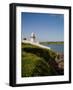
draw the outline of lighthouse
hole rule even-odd
[[[36,41],[36,36],[34,32],[32,32],[30,37],[30,41],[35,43]]]

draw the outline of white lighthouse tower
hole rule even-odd
[[[36,42],[36,36],[34,32],[32,32],[30,37],[30,41],[34,43]]]

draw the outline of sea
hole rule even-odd
[[[45,46],[51,47],[50,48],[54,51],[60,53],[64,53],[64,44],[47,44]]]

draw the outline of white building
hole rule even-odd
[[[32,32],[30,37],[30,41],[35,43],[36,41],[36,36],[34,32]]]
[[[39,43],[37,39],[36,35],[33,31],[30,36],[30,38],[24,38],[23,41],[28,42],[35,43]]]
[[[38,42],[37,37],[35,33],[33,32],[32,32],[30,37],[30,41],[34,43],[39,43],[39,40]]]
[[[29,39],[27,38],[23,38],[25,39],[21,42],[26,43],[30,43],[30,44],[38,46],[42,48],[50,49],[51,48],[40,44],[37,39],[35,33],[32,32]]]

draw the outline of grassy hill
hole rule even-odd
[[[37,46],[30,44],[26,43],[28,44],[22,43],[22,61],[21,59],[22,66],[21,64],[22,71],[21,76],[24,77],[40,76],[48,76],[59,75],[61,74],[57,71],[59,71],[58,66],[58,65],[55,60],[55,59],[57,56],[58,55],[54,52],[48,49],[41,48]]]

